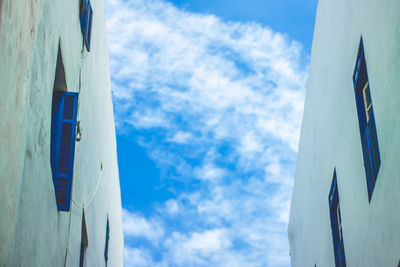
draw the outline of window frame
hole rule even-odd
[[[361,37],[353,75],[353,81],[355,96],[359,127],[362,151],[367,185],[368,197],[369,202],[371,201],[377,178],[380,168],[381,162],[377,131],[376,128],[376,123],[374,115],[374,108],[371,93],[371,89],[368,74],[363,41],[362,37]]]
[[[336,168],[334,170],[330,191],[328,197],[330,218],[333,244],[335,264],[336,267],[346,267],[345,251],[344,247],[343,232],[342,220],[337,181]]]

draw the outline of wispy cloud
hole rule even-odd
[[[150,221],[142,217],[139,214],[131,213],[123,208],[123,217],[124,233],[125,237],[130,238],[144,238],[149,240],[154,243],[158,243],[158,241],[164,236],[164,231],[162,227],[160,222],[154,219]]]
[[[222,266],[289,266],[289,261],[286,228],[303,104],[306,70],[303,64],[301,46],[288,37],[256,23],[225,22],[214,16],[189,13],[161,0],[107,0],[106,5],[110,60],[116,117],[118,130],[135,135],[161,169],[164,179],[174,179],[189,184],[185,191],[176,191],[176,197],[158,205],[150,217],[142,216],[132,211],[124,210],[125,234],[131,238],[146,239],[149,243],[127,242],[126,253],[126,266]],[[155,229],[155,234],[148,233],[151,229]]]

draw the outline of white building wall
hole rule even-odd
[[[336,168],[342,219],[344,244],[347,266],[397,266],[400,256],[400,116],[400,0],[320,0],[318,5],[304,113],[298,156],[295,184],[293,194],[288,231],[292,266],[334,266],[333,243],[330,222],[328,196],[332,180],[334,168]],[[371,202],[369,203],[353,84],[352,78],[361,36],[363,40],[379,144],[381,164]]]
[[[120,192],[116,150],[116,142],[107,48],[103,0],[91,0],[93,12],[91,51],[82,48],[82,37],[79,18],[79,0],[28,0],[24,1],[0,0],[0,112],[1,116],[0,125],[0,266],[79,266],[82,216],[84,207],[88,237],[88,246],[85,258],[86,266],[105,266],[104,256],[107,215],[110,223],[109,266],[123,266],[123,239]],[[50,161],[51,112],[53,88],[59,45],[61,49],[68,91],[79,92],[78,118],[82,131],[82,140],[75,143],[75,154],[71,210],[67,212],[57,211]]]

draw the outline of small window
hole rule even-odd
[[[85,262],[85,256],[88,245],[88,239],[86,225],[85,218],[85,214],[83,211],[82,216],[82,224],[81,235],[81,239],[80,258],[80,262],[79,267],[83,267]]]
[[[52,102],[51,127],[50,160],[54,185],[55,189],[57,208],[62,211],[69,211],[70,207],[70,201],[73,171],[75,144],[76,121],[77,113],[78,93],[67,92],[67,87],[65,83],[65,76],[60,49],[59,50],[56,71]]]
[[[363,155],[369,201],[371,201],[372,195],[380,167],[381,162],[376,128],[373,107],[368,76],[363,44],[362,38],[361,38],[357,59],[353,76],[353,81],[355,92],[356,103],[358,116],[360,135],[362,146]]]
[[[93,12],[90,0],[81,0],[80,5],[80,18],[81,30],[83,37],[84,44],[86,45],[87,51],[90,51],[91,37],[92,24]]]
[[[333,244],[334,249],[335,267],[345,267],[346,265],[344,246],[342,222],[340,205],[336,174],[336,170],[334,170],[333,178],[329,195],[329,204],[331,225]]]
[[[109,241],[109,220],[107,216],[106,232],[105,249],[104,254],[105,262],[106,267],[108,262],[108,257]]]

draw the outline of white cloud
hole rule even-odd
[[[181,144],[185,144],[193,138],[193,136],[192,134],[188,132],[178,131],[178,132],[174,134],[174,136],[168,139],[167,140],[167,141],[176,143]]]
[[[124,210],[125,235],[131,238],[144,238],[153,243],[147,247],[139,247],[137,243],[127,242],[127,258],[132,256],[132,262],[150,262],[149,266],[160,264],[176,266],[288,266],[289,262],[286,230],[303,106],[306,69],[301,63],[301,46],[288,37],[256,23],[225,22],[213,15],[196,14],[180,10],[172,5],[160,0],[106,0],[106,8],[111,71],[118,131],[139,135],[139,140],[160,169],[164,180],[171,179],[185,182],[185,191],[173,188],[176,197],[158,205],[151,215],[143,216]],[[126,266],[137,266],[128,262]]]
[[[122,212],[123,217],[123,221],[124,233],[125,237],[139,237],[147,239],[153,242],[153,243],[157,243],[160,238],[164,235],[164,231],[162,226],[160,222],[154,219],[150,221],[143,217],[137,214],[130,212],[124,208]]]
[[[187,263],[196,264],[205,264],[206,262],[204,258],[208,259],[211,255],[215,255],[226,249],[230,247],[231,243],[227,234],[223,229],[212,229],[214,230],[209,230],[199,233],[193,233],[188,237],[176,232],[172,234],[171,238],[165,241],[166,248],[170,249],[170,254],[173,258],[173,261],[178,264],[183,264]]]
[[[226,170],[217,167],[210,163],[208,163],[206,164],[199,168],[199,167],[194,170],[194,175],[199,179],[212,180],[222,178],[227,175],[227,174]]]
[[[146,267],[151,266],[155,266],[155,264],[152,260],[150,254],[146,250],[142,249],[138,249],[126,247],[124,252],[125,256],[125,265],[127,266]]]
[[[171,199],[165,202],[165,211],[169,214],[174,215],[172,214],[177,214],[179,211],[179,205],[177,201],[173,199]]]

